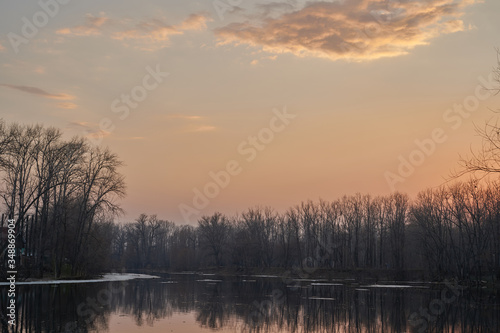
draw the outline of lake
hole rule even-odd
[[[6,287],[2,286],[1,298],[2,332],[214,332],[322,332],[500,332],[500,310],[499,293],[480,289],[472,291],[463,289],[453,284],[412,283],[405,285],[394,282],[389,285],[374,284],[360,285],[350,280],[327,281],[317,280],[287,280],[278,277],[262,276],[221,277],[214,275],[186,274],[163,274],[157,278],[87,283],[17,285],[17,324],[15,329],[7,328],[4,315],[7,304]]]

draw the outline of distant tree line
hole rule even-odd
[[[48,271],[57,278],[63,274],[74,275],[84,275],[104,270],[108,264],[113,225],[110,221],[113,215],[121,210],[114,200],[124,195],[125,188],[124,177],[117,171],[122,163],[116,156],[107,149],[92,146],[83,138],[64,139],[60,130],[36,125],[6,124],[0,121],[0,197],[3,202],[2,228],[6,228],[6,219],[16,219],[17,247],[18,264],[25,274],[41,277]],[[1,258],[5,260],[6,244],[4,238],[0,246]]]
[[[115,226],[113,242],[113,255],[115,263],[128,268],[149,268],[181,271],[201,269],[209,267],[225,267],[241,270],[276,268],[291,270],[295,269],[310,272],[316,269],[337,271],[368,270],[391,270],[401,277],[408,271],[419,271],[428,278],[456,277],[460,279],[480,279],[485,276],[500,277],[500,185],[497,181],[480,185],[476,180],[437,189],[422,191],[413,202],[406,195],[399,193],[375,197],[357,194],[343,197],[334,201],[304,202],[280,214],[269,208],[258,207],[249,209],[239,216],[231,217],[218,213],[202,217],[196,226],[177,226],[171,222],[159,220],[156,216],[141,215],[136,222],[121,226]]]

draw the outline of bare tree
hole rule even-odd
[[[242,214],[240,226],[241,231],[240,238],[244,236],[243,240],[247,246],[248,254],[247,256],[253,264],[255,266],[271,267],[275,258],[275,250],[278,224],[276,215],[271,208],[267,207],[265,208],[258,207],[249,209]]]
[[[198,268],[198,263],[196,258],[197,244],[196,230],[193,226],[183,225],[175,228],[170,239],[171,269],[178,271],[192,270]]]
[[[33,177],[33,173],[35,172],[36,158],[38,154],[39,142],[43,135],[43,129],[40,125],[30,126],[22,126],[14,124],[9,127],[7,136],[9,140],[3,151],[0,168],[4,171],[4,187],[2,195],[5,204],[11,217],[17,216],[18,223],[23,220],[24,216],[32,206],[36,199],[37,186]]]
[[[118,157],[107,149],[103,149],[99,147],[90,147],[81,165],[79,177],[80,188],[78,192],[78,211],[76,239],[72,258],[73,264],[73,274],[77,273],[84,244],[88,241],[94,218],[103,212],[108,212],[116,214],[122,211],[115,201],[116,197],[120,198],[125,195],[125,188],[124,177],[117,171],[122,164]]]
[[[223,266],[223,256],[227,248],[231,226],[227,217],[217,212],[210,216],[203,216],[198,222],[198,229],[202,248],[207,251],[209,257],[213,257],[214,263],[218,266]]]
[[[400,271],[402,271],[405,267],[404,258],[405,236],[405,231],[407,222],[407,218],[409,206],[409,199],[407,195],[399,193],[395,193],[388,196],[384,202],[384,216],[387,222],[386,222],[388,237],[392,255],[392,263],[391,267]]]
[[[25,268],[30,269],[36,267],[41,277],[46,265],[44,258],[49,255],[55,277],[60,276],[64,260],[68,259],[74,273],[80,271],[85,274],[85,270],[95,263],[87,260],[90,249],[88,244],[102,233],[107,233],[110,229],[100,225],[108,222],[109,215],[121,211],[114,199],[124,195],[124,181],[118,170],[121,164],[117,157],[108,150],[89,146],[82,137],[63,141],[61,131],[52,127],[46,128],[40,125],[20,125],[15,123],[7,125],[0,121],[0,175],[2,179],[0,195],[7,210],[7,215],[17,220],[16,225],[18,236],[22,241],[20,250],[27,252],[29,258]],[[94,222],[99,224],[94,231]],[[29,249],[24,248],[29,244]]]
[[[471,155],[467,157],[462,157],[460,161],[461,168],[459,171],[452,174],[453,177],[459,177],[465,174],[470,173],[482,176],[494,173],[500,173],[500,124],[498,116],[500,111],[496,111],[497,117],[493,118],[485,124],[482,128],[476,126],[476,132],[482,139],[482,144],[478,151],[471,151]],[[493,70],[498,87],[490,88],[496,96],[500,91],[500,51],[497,51],[497,67]]]

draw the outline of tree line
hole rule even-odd
[[[438,278],[455,277],[461,279],[480,279],[486,276],[500,279],[500,184],[496,181],[483,184],[473,180],[443,187],[421,191],[413,201],[406,194],[396,193],[384,196],[356,195],[346,196],[334,201],[304,202],[280,214],[267,207],[252,207],[240,215],[231,217],[218,213],[202,217],[196,226],[178,226],[171,222],[142,214],[135,222],[121,226],[116,226],[113,241],[113,256],[115,264],[129,268],[144,268],[173,270],[177,271],[203,269],[209,267],[225,267],[243,271],[274,268],[311,272],[317,269],[333,271],[374,270],[392,271],[399,277],[405,277],[405,273],[415,271],[427,278]]]
[[[121,210],[115,200],[125,195],[125,185],[124,178],[118,170],[122,163],[114,153],[106,149],[90,145],[85,139],[77,137],[68,140],[64,139],[61,131],[55,128],[35,125],[6,124],[0,121],[0,174],[1,178],[0,195],[5,212],[2,216],[2,227],[6,226],[6,219],[16,219],[17,248],[18,264],[25,274],[41,277],[48,271],[57,278],[63,274],[84,275],[106,269],[112,233],[112,216]],[[4,260],[6,246],[5,241],[0,248]]]

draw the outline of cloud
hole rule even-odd
[[[162,116],[163,119],[172,120],[171,124],[175,127],[179,128],[181,132],[208,132],[217,130],[216,127],[206,123],[206,117],[195,115],[171,114],[170,115]]]
[[[0,52],[4,50],[5,48],[0,42]]]
[[[217,130],[215,126],[207,125],[199,125],[201,126],[196,126],[192,127],[186,131],[190,132],[205,132]]]
[[[71,100],[75,99],[75,96],[63,93],[55,94],[50,93],[46,91],[36,87],[26,86],[22,86],[6,84],[0,84],[0,86],[6,87],[17,90],[27,93],[36,95],[51,99],[60,100]]]
[[[179,27],[180,30],[199,30],[197,31],[205,30],[207,27],[207,22],[212,21],[207,15],[203,14],[191,14],[188,18],[183,21]]]
[[[110,18],[104,16],[104,13],[102,13],[97,17],[90,14],[86,14],[86,20],[85,24],[73,27],[74,28],[66,28],[60,29],[55,32],[62,35],[83,36],[92,36],[101,34],[101,29],[105,23],[110,22]]]
[[[465,30],[463,21],[459,19],[465,12],[466,7],[477,2],[473,0],[404,0],[399,1],[377,0],[346,0],[342,2],[319,2],[309,3],[301,9],[276,3],[262,6],[265,10],[255,18],[249,18],[244,22],[234,22],[215,30],[221,44],[244,44],[258,47],[263,51],[275,54],[290,53],[300,57],[309,56],[327,58],[332,60],[343,59],[359,61],[404,55],[417,46],[429,44],[431,40],[441,35]],[[278,15],[277,9],[282,10]]]
[[[88,128],[90,127],[90,123],[81,121],[77,121],[73,122],[69,122],[67,126],[67,128]]]
[[[171,115],[167,115],[166,118],[175,119],[193,120],[199,120],[203,118],[201,116],[191,115],[173,114]]]
[[[41,66],[37,66],[34,70],[35,73],[40,74],[45,74],[46,70],[45,67]]]
[[[70,102],[65,102],[61,103],[58,103],[57,106],[58,108],[65,109],[74,109],[78,108],[78,105],[74,103]]]
[[[88,122],[80,121],[73,122],[69,122],[65,129],[71,132],[75,132],[79,135],[81,135],[90,139],[101,139],[111,135],[111,132],[101,130],[98,124],[93,124]]]
[[[184,33],[175,27],[176,26],[169,25],[158,19],[151,19],[153,20],[138,23],[134,28],[129,29],[116,32],[112,34],[111,38],[118,40],[136,40],[153,42],[157,42],[168,41],[172,35],[178,35]]]
[[[86,17],[86,23],[72,28],[64,28],[57,31],[57,33],[67,36],[93,36],[104,35],[115,40],[122,41],[125,46],[131,46],[142,50],[153,51],[168,46],[171,36],[184,34],[187,31],[196,31],[205,30],[207,22],[212,20],[207,14],[192,14],[179,24],[175,25],[168,24],[164,19],[154,18],[147,20],[137,21],[129,19],[124,19],[120,20],[107,17],[104,13],[100,13],[101,16],[97,17],[89,14]]]
[[[8,68],[14,70],[18,72],[33,72],[41,75],[46,73],[46,67],[39,65],[35,63],[23,61],[18,59],[12,59],[12,63],[4,63],[3,62],[2,67]]]

